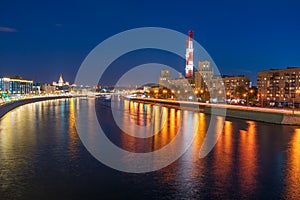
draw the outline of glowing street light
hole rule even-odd
[[[248,93],[247,95],[247,104],[249,107],[249,97],[250,95]],[[252,90],[251,88],[250,92],[251,96],[254,92],[253,88]]]

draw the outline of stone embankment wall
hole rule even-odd
[[[0,106],[0,119],[7,113],[12,110],[20,106],[30,103],[39,102],[37,101],[51,100],[56,99],[67,98],[69,97],[42,97],[40,98],[36,98],[20,100],[9,103],[4,104]]]

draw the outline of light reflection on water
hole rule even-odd
[[[296,129],[295,130],[294,134],[290,143],[290,147],[288,150],[288,155],[287,164],[289,167],[285,170],[287,170],[286,177],[286,193],[289,198],[298,199],[300,198],[299,186],[300,180],[300,128]]]
[[[48,199],[76,199],[96,197],[121,198],[221,198],[292,198],[296,199],[300,197],[300,127],[274,125],[236,119],[226,119],[223,128],[223,132],[213,150],[205,159],[199,159],[199,151],[204,139],[211,116],[190,111],[119,100],[114,102],[116,107],[122,111],[122,123],[127,126],[128,130],[136,131],[136,127],[131,125],[147,126],[153,122],[153,130],[160,132],[149,138],[136,138],[122,132],[113,121],[108,102],[96,101],[96,107],[99,121],[105,124],[104,128],[107,132],[107,136],[117,145],[129,151],[138,152],[147,152],[157,150],[170,143],[180,130],[187,135],[192,133],[192,127],[197,128],[195,139],[188,151],[178,161],[163,169],[155,172],[144,174],[129,174],[115,171],[101,164],[90,155],[83,146],[78,137],[76,132],[74,112],[83,105],[88,105],[90,110],[95,109],[94,101],[83,99],[66,99],[40,102],[23,106],[8,113],[0,122],[0,199]],[[217,118],[216,129],[222,120]],[[87,116],[91,123],[95,123],[91,116]]]

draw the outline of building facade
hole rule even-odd
[[[42,84],[41,87],[41,92],[44,94],[54,94],[56,89],[56,86],[54,86],[50,84]]]
[[[244,94],[241,93],[241,91],[249,91],[249,90],[251,86],[250,82],[250,78],[248,76],[240,75],[238,76],[224,76],[222,77],[222,81],[224,84],[224,86],[227,98],[231,98],[229,99],[235,98],[239,98],[243,96]]]
[[[272,69],[258,72],[258,77],[257,81],[258,87],[258,99],[263,102],[267,101],[284,102],[300,102],[300,68],[288,67],[285,69]]]
[[[55,88],[55,89],[57,93],[65,93],[69,92],[70,88],[70,86],[69,82],[64,82],[62,75],[61,73],[58,81],[59,82],[55,82],[55,81],[51,84],[56,87]]]
[[[168,70],[162,70],[161,72],[161,76],[160,76],[158,81],[159,85],[166,87],[170,87],[171,82],[172,78],[170,74],[170,71]]]
[[[194,79],[195,85],[195,90],[205,90],[207,87],[208,82],[214,78],[214,72],[212,68],[211,69],[210,61],[206,60],[203,60],[198,62],[198,69],[195,73],[195,81]]]
[[[195,71],[195,78],[182,78],[172,79],[169,70],[162,70],[159,79],[159,85],[170,89],[176,91],[188,91],[193,89],[195,95],[199,97],[204,96],[209,96],[217,98],[220,101],[225,101],[225,99],[244,99],[251,94],[251,86],[250,77],[242,75],[236,76],[215,76],[213,70],[210,65],[210,61],[204,60],[206,61],[198,61],[198,70]]]
[[[1,78],[0,79],[0,92],[3,93],[7,93],[11,95],[23,95],[30,94],[32,93],[33,81],[31,80],[25,80],[20,77],[8,78],[10,77],[3,77]]]

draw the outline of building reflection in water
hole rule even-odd
[[[69,119],[68,117],[69,123],[69,128],[68,132],[69,136],[69,139],[68,144],[69,142],[68,148],[70,156],[73,159],[77,157],[78,155],[78,143],[79,139],[76,131],[75,120],[75,111],[74,109],[75,105],[75,101],[72,97],[70,100],[69,98]],[[78,100],[77,101],[78,103]]]
[[[229,187],[229,185],[226,181],[230,180],[230,174],[232,169],[233,171],[233,156],[232,152],[233,150],[232,143],[233,137],[232,126],[232,122],[228,121],[225,121],[223,134],[220,136],[212,152],[213,160],[212,166],[211,167],[209,162],[208,164],[211,168],[213,177],[214,177],[216,188],[225,187]]]
[[[286,187],[285,196],[289,199],[299,199],[300,197],[300,146],[300,129],[295,129],[295,131],[292,139],[290,143],[290,147],[288,151],[287,168],[286,166],[287,171],[286,176]]]
[[[35,152],[37,144],[37,135],[31,135],[32,131],[39,126],[35,118],[37,111],[42,103],[40,101],[39,103],[24,105],[26,106],[19,107],[11,111],[3,117],[0,121],[0,191],[6,191],[6,189],[11,189],[13,184],[13,190],[16,197],[21,198],[20,190],[24,187],[23,183],[27,177],[33,174],[32,167],[33,163],[28,163],[28,160],[33,160],[36,156]],[[24,171],[28,173],[24,177]],[[0,198],[4,194],[0,192]],[[5,196],[2,198],[5,199]]]
[[[92,191],[96,194],[105,193],[107,182],[112,181],[108,187],[113,186],[109,193],[117,188],[126,192],[133,188],[133,194],[137,191],[148,192],[158,197],[184,199],[215,198],[234,199],[255,198],[264,197],[266,192],[271,197],[290,199],[297,199],[300,195],[300,131],[299,127],[273,125],[236,119],[227,119],[222,130],[223,131],[212,151],[204,159],[199,159],[199,152],[206,134],[211,116],[200,113],[155,105],[122,101],[116,103],[123,124],[131,131],[136,132],[136,126],[149,126],[158,133],[149,138],[136,138],[123,133],[114,123],[108,103],[99,102],[104,105],[96,107],[98,114],[104,116],[102,125],[108,133],[108,137],[123,149],[135,152],[147,152],[159,149],[171,142],[179,131],[187,137],[196,130],[193,144],[183,156],[167,167],[157,171],[140,175],[121,173],[104,167],[89,156],[87,151],[78,138],[75,127],[74,112],[85,106],[91,111],[86,115],[88,123],[87,127],[92,129],[89,139],[93,140],[95,134],[91,125],[96,122],[92,114],[95,109],[95,99],[69,99],[48,101],[25,105],[10,112],[0,120],[0,187],[2,194],[7,194],[8,189],[15,199],[22,199],[22,195],[36,192],[38,187],[48,182],[50,188],[54,187],[58,189],[62,187],[76,194],[76,190],[82,187],[82,181],[86,180],[86,191],[93,187]],[[216,117],[215,130],[220,129],[223,119]],[[86,176],[87,165],[94,165],[93,170]],[[47,190],[40,190],[51,196],[53,191]],[[57,177],[63,177],[57,182],[51,182]],[[183,145],[186,138],[182,138]],[[10,199],[2,196],[2,199]]]
[[[238,184],[240,185],[241,190],[240,192],[248,195],[249,197],[249,191],[254,191],[255,188],[257,184],[256,182],[257,168],[258,162],[257,164],[258,152],[257,143],[256,138],[257,140],[256,127],[256,122],[251,121],[247,121],[248,125],[248,127],[246,131],[244,130],[240,130],[240,139],[238,150],[238,155],[239,161],[238,159],[239,171],[239,180]]]

